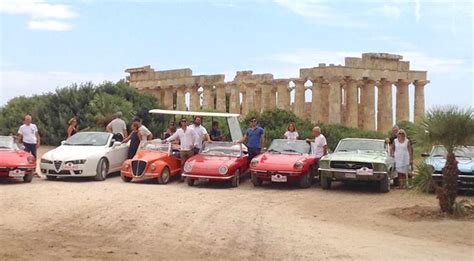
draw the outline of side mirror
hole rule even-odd
[[[421,156],[424,157],[428,157],[431,155],[428,153],[422,153]]]
[[[114,141],[112,145],[113,148],[120,146],[122,143],[118,141]]]
[[[61,140],[61,145],[63,145],[67,142],[64,140],[62,142]]]

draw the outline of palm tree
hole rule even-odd
[[[431,146],[437,144],[442,145],[446,148],[447,152],[446,164],[443,170],[443,182],[441,186],[435,185],[435,189],[441,210],[442,211],[452,214],[454,205],[457,195],[457,189],[458,171],[457,163],[454,151],[456,147],[474,144],[474,111],[472,107],[466,108],[460,108],[456,106],[445,106],[441,107],[437,107],[427,112],[426,116],[420,127],[422,131],[418,131],[418,139],[422,144]]]

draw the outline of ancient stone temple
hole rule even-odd
[[[255,74],[251,71],[238,71],[232,81],[225,81],[224,74],[210,75],[193,75],[191,68],[161,71],[155,71],[149,66],[128,69],[124,72],[131,74],[127,78],[131,86],[141,91],[155,96],[159,99],[161,107],[168,109],[197,111],[208,110],[246,114],[251,111],[261,111],[279,109],[292,111],[299,117],[307,118],[316,123],[342,124],[349,127],[356,127],[368,130],[388,131],[394,122],[407,121],[410,115],[409,96],[409,85],[414,84],[414,116],[415,122],[419,121],[425,114],[424,88],[427,83],[427,71],[410,71],[408,61],[402,61],[402,56],[383,53],[363,53],[362,58],[346,57],[344,65],[322,64],[312,68],[301,68],[299,78],[275,79],[272,74]],[[396,101],[395,106],[391,103],[395,94]],[[396,92],[392,94],[392,86],[396,86]]]

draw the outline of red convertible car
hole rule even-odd
[[[15,142],[13,137],[9,136],[0,136],[0,177],[22,178],[24,182],[31,182],[35,171],[36,165],[36,160],[31,153],[21,150]]]
[[[247,174],[249,166],[249,161],[247,153],[247,148],[243,145],[239,143],[227,142],[206,142],[203,146],[199,154],[193,156],[185,163],[183,176],[187,178],[186,179],[189,186],[193,186],[196,180],[207,181],[223,181],[228,182],[232,187],[236,187],[239,185],[241,177]]]
[[[311,186],[316,172],[317,159],[311,152],[311,146],[305,141],[299,140],[274,139],[266,153],[264,153],[252,159],[250,165],[251,179],[254,186],[261,186],[263,181],[280,182],[298,182],[301,187],[306,188]]]
[[[155,178],[159,184],[165,184],[169,182],[171,176],[178,175],[181,171],[181,163],[178,151],[174,149],[172,143],[162,144],[161,140],[157,139],[158,140],[147,141],[141,144],[140,143],[140,148],[135,156],[131,159],[127,160],[122,164],[121,173],[121,177],[124,182],[129,182],[133,179],[139,180],[149,178]]]

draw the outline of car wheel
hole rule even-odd
[[[308,188],[310,187],[312,183],[312,179],[311,170],[310,170],[300,178],[299,185],[302,188]]]
[[[160,175],[160,176],[157,181],[158,181],[158,184],[167,184],[169,182],[170,176],[170,172],[168,167],[165,167],[162,171]]]
[[[325,190],[327,190],[331,188],[331,183],[332,183],[330,179],[325,177],[320,177],[321,188]]]
[[[387,175],[383,177],[382,180],[379,181],[379,191],[382,193],[386,193],[390,191],[390,180],[388,175]]]
[[[231,187],[238,187],[240,183],[240,170],[236,170],[236,171],[233,176],[231,180],[231,184],[230,182]]]
[[[48,180],[56,180],[57,178],[57,176],[53,176],[47,175],[46,178]]]
[[[26,183],[30,183],[32,181],[34,173],[33,175],[33,173],[31,174],[26,175],[23,177],[23,181]]]
[[[195,179],[187,177],[186,179],[188,186],[194,186],[195,182]]]
[[[263,182],[262,180],[258,179],[256,175],[255,174],[251,174],[251,180],[253,184],[255,187],[262,186]]]
[[[121,175],[121,178],[123,182],[129,182],[133,179],[130,177],[126,177],[128,176]]]
[[[107,159],[103,158],[101,158],[98,163],[96,171],[96,175],[94,176],[94,180],[98,181],[102,181],[106,179],[108,172],[108,163]]]

